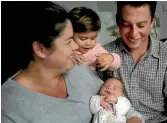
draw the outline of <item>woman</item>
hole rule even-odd
[[[16,8],[25,8],[21,12],[25,11],[24,16],[24,20],[21,16],[23,22],[20,24],[23,24],[26,35],[23,45],[26,54],[26,58],[30,58],[25,62],[28,62],[28,65],[13,76],[8,79],[2,86],[2,122],[5,123],[72,123],[87,123],[91,122],[92,115],[89,110],[89,100],[91,96],[98,93],[99,89],[103,82],[90,70],[88,66],[84,65],[73,64],[73,60],[74,50],[78,49],[78,45],[72,40],[73,34],[73,29],[67,13],[63,8],[50,2],[22,2],[18,4]]]

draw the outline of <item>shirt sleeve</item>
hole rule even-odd
[[[111,55],[112,55],[114,60],[113,61],[109,68],[109,70],[113,71],[119,68],[121,64],[121,59],[119,55],[115,53],[111,53]]]
[[[94,95],[96,96],[92,96],[90,100],[90,110],[92,114],[95,114],[101,109],[103,108],[100,106],[100,101],[101,99],[99,95]]]
[[[113,71],[119,68],[121,63],[121,59],[119,55],[115,53],[110,53],[112,55],[113,59],[113,61],[109,68],[109,70]],[[99,53],[109,53],[109,52],[104,49],[100,44],[98,47],[99,48],[95,50],[98,50]]]

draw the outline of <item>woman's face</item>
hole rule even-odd
[[[73,30],[71,22],[68,19],[66,22],[66,25],[64,29],[60,35],[53,43],[53,44],[52,48],[48,50],[49,52],[46,59],[47,65],[50,66],[51,69],[55,69],[61,72],[63,72],[67,70],[69,70],[73,68],[73,57],[74,53],[73,51],[79,48],[77,44],[73,41]]]

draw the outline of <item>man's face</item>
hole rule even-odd
[[[143,46],[147,46],[148,42],[148,37],[150,33],[150,31],[154,24],[154,17],[152,21],[151,18],[151,14],[150,9],[148,5],[144,5],[140,7],[135,7],[128,5],[127,5],[122,8],[122,12],[121,19],[119,25],[120,34],[124,42],[128,47],[130,50],[139,49],[137,48],[142,48]]]

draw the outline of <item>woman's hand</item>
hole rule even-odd
[[[107,53],[99,53],[101,54],[97,54],[96,57],[97,57],[96,62],[100,68],[101,67],[103,68],[99,71],[104,71],[110,67],[114,59],[112,55],[113,54]]]

